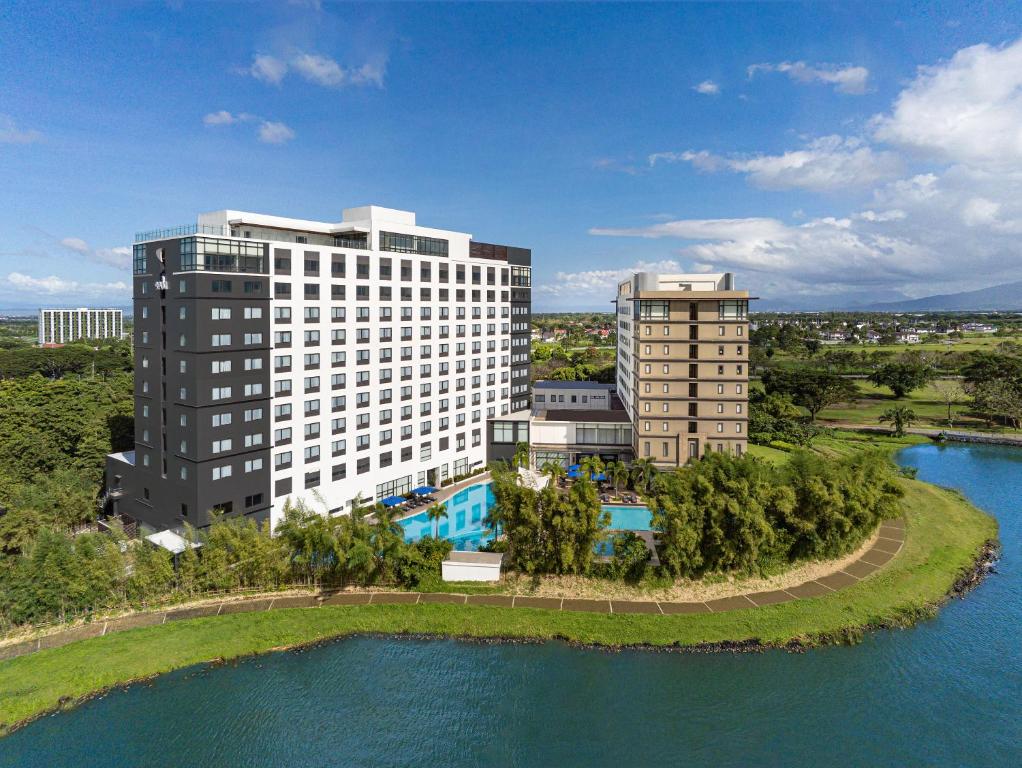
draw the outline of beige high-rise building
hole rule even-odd
[[[635,457],[653,459],[659,466],[678,466],[711,450],[740,455],[747,449],[749,357],[748,330],[749,292],[735,290],[732,273],[702,274],[661,274],[642,272],[619,284],[616,303],[618,316],[617,382],[619,396],[631,416]]]

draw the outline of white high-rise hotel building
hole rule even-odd
[[[156,528],[207,524],[212,509],[277,521],[286,500],[302,498],[316,508],[343,512],[356,496],[377,500],[464,473],[513,447],[489,445],[524,438],[530,402],[531,251],[477,242],[468,234],[417,226],[414,213],[371,206],[344,210],[341,223],[309,221],[228,210],[199,215],[197,225],[137,235],[134,251],[134,281],[136,365],[135,452],[113,455],[108,463],[108,488],[116,510]]]

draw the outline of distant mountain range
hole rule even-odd
[[[984,311],[1007,310],[1022,311],[1022,281],[1019,281],[976,290],[911,299],[880,302],[852,308],[861,310],[891,312],[932,311]]]
[[[911,312],[946,311],[994,311],[999,310],[1022,311],[1022,281],[975,290],[913,299],[896,291],[872,292],[860,292],[814,296],[795,296],[775,299],[767,298],[755,302],[751,310],[764,312],[789,311],[843,311]]]

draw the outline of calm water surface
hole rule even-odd
[[[352,639],[300,653],[279,654],[220,669],[189,669],[38,722],[0,742],[0,766],[614,766],[1022,766],[1022,593],[1020,503],[1022,496],[1022,451],[1012,449],[920,446],[903,452],[901,462],[919,467],[921,479],[957,487],[1000,520],[1004,550],[998,573],[965,600],[952,602],[937,618],[911,630],[879,633],[858,647],[821,649],[800,656],[777,652],[745,656],[583,652],[556,643],[528,646],[483,646],[447,641]]]

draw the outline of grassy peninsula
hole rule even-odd
[[[415,634],[481,639],[563,639],[574,643],[612,646],[685,647],[754,641],[766,647],[854,641],[870,628],[906,626],[933,613],[988,540],[996,538],[997,523],[956,493],[912,480],[901,480],[906,493],[900,501],[907,521],[907,541],[902,550],[886,567],[859,583],[820,598],[723,613],[676,616],[613,615],[454,605],[390,605],[284,610],[195,619],[122,632],[24,656],[0,663],[0,734],[44,712],[72,704],[98,691],[201,662],[225,660],[358,633]]]

